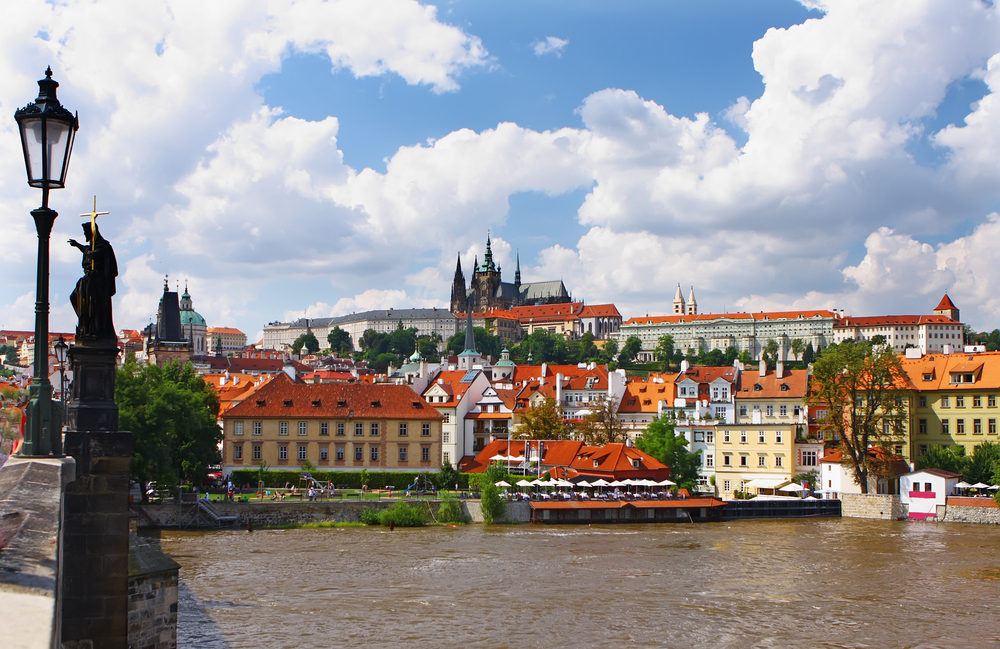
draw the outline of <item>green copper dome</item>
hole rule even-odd
[[[206,321],[200,314],[192,310],[189,311],[181,309],[180,314],[181,325],[185,327],[190,325],[199,326],[206,326]]]

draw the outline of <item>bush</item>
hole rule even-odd
[[[500,496],[500,492],[498,487],[488,480],[484,480],[481,484],[481,507],[483,518],[485,524],[493,524],[501,521],[504,517],[506,507],[506,503]]]
[[[379,512],[374,509],[366,509],[362,511],[360,517],[360,521],[367,525],[375,525],[380,524],[379,516]]]
[[[468,522],[467,517],[463,515],[461,505],[456,497],[452,494],[448,493],[443,493],[441,499],[441,503],[437,513],[437,519],[439,523],[463,523]]]
[[[382,511],[378,515],[378,519],[382,526],[388,526],[392,521],[396,526],[403,527],[418,527],[426,525],[426,518],[423,509],[405,502],[406,501],[398,501],[391,507]]]

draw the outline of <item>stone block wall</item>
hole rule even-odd
[[[842,512],[842,517],[865,518],[888,520],[896,520],[908,518],[907,508],[900,500],[898,495],[872,494],[841,494]]]
[[[1000,509],[993,507],[962,506],[949,504],[946,508],[946,512],[943,519],[946,522],[952,522],[971,523],[1000,525]]]
[[[129,637],[129,645],[135,649],[175,649],[177,644],[178,582],[178,570],[173,570],[134,577],[129,579],[129,610],[128,615]]]
[[[530,506],[529,502],[519,501],[517,502],[508,502],[506,506],[504,520],[505,523],[526,523],[530,522]],[[461,501],[463,512],[471,519],[473,523],[483,523],[483,518],[480,500],[470,500],[468,501]]]

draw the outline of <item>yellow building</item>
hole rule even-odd
[[[287,375],[281,374],[224,414],[223,471],[228,474],[234,469],[257,467],[262,460],[276,470],[301,470],[308,463],[320,470],[362,470],[432,471],[440,469],[441,451],[442,415],[406,385],[333,383],[307,384],[293,382]]]
[[[929,354],[917,359],[902,359],[903,368],[914,387],[914,398],[910,412],[910,458],[916,458],[934,446],[961,446],[972,456],[975,446],[985,441],[997,442],[1000,413],[997,402],[1000,395],[1000,352],[981,352],[977,353]]]
[[[804,435],[807,429],[807,411],[803,402],[808,385],[808,370],[784,370],[780,363],[777,370],[765,369],[762,362],[761,369],[755,372],[747,371],[741,373],[735,399],[736,409],[735,424],[717,425],[715,437],[715,467],[716,489],[723,499],[732,499],[736,491],[754,494],[770,493],[789,482],[802,465],[816,467],[815,457],[799,457],[799,451],[808,454],[816,450],[797,449],[796,437]],[[821,444],[807,442],[804,446],[822,448]]]

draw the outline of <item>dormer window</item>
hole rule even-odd
[[[348,405],[346,400],[338,400],[338,408],[346,408]]]
[[[284,408],[285,407],[292,407],[293,403],[293,399],[287,399],[283,401]]]
[[[929,373],[925,373],[924,375],[923,373],[923,381],[932,381],[933,379],[933,374]]]
[[[599,462],[598,460],[594,460],[593,463],[593,468],[598,468],[599,466]]]
[[[632,459],[632,466],[635,468],[639,468],[640,466],[640,460],[636,458],[637,459]]]
[[[421,402],[417,401],[412,402],[412,404],[414,408],[420,409],[423,407],[422,406]]]
[[[312,406],[315,407],[320,407],[321,405],[321,400],[317,399],[312,401]]]
[[[786,392],[790,390],[790,386],[786,383],[782,383],[780,386],[780,391],[782,392]]]
[[[371,407],[376,408],[382,407],[381,406],[381,404],[379,400],[373,400],[375,401],[371,401]]]
[[[761,384],[758,383],[753,385],[753,391],[755,392],[764,390]]]
[[[266,400],[262,399],[260,399],[256,401],[257,406],[260,407],[264,407],[266,404]]]

